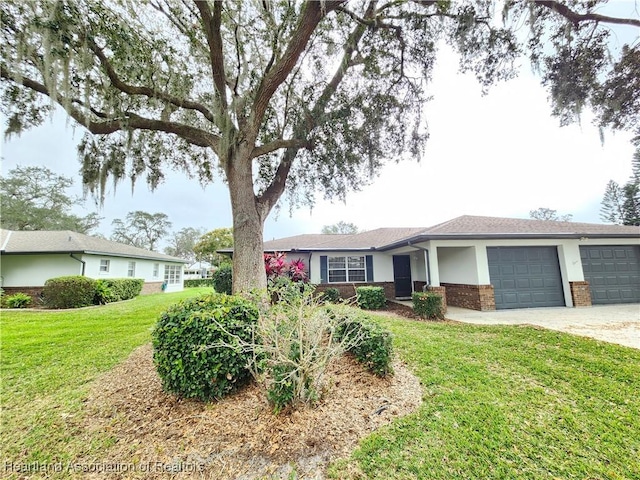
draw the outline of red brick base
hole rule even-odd
[[[446,288],[446,300],[448,305],[482,311],[488,311],[495,310],[495,300],[494,289],[492,285],[475,285],[461,284],[441,283],[441,286]]]
[[[4,291],[3,296],[7,297],[13,295],[17,293],[23,293],[31,296],[34,302],[38,300],[43,290],[43,287],[33,287],[28,286],[24,287],[2,287]]]
[[[161,293],[162,291],[162,286],[163,282],[147,282],[149,283],[144,283],[141,291],[140,295],[145,295],[157,293]]]
[[[569,282],[573,304],[574,307],[588,307],[592,306],[590,287],[588,281],[577,281],[573,282]]]

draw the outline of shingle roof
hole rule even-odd
[[[0,230],[0,250],[2,254],[64,253],[78,253],[95,254],[157,260],[179,263],[187,263],[183,259],[112,241],[67,230],[63,231],[16,231]]]
[[[423,231],[425,228],[381,228],[373,230],[355,234],[309,234],[290,237],[264,242],[264,251],[317,250],[360,250],[373,249],[411,237]]]
[[[587,235],[619,235],[623,234],[640,235],[640,227],[615,225],[572,222],[550,221],[531,219],[522,219],[464,215],[426,229],[420,233],[424,235],[479,234],[564,234]]]
[[[328,235],[318,234],[300,235],[264,242],[264,251],[321,250],[352,250],[391,249],[413,242],[423,241],[431,239],[478,238],[526,238],[563,237],[576,238],[592,236],[618,238],[640,238],[640,227],[572,222],[566,222],[464,215],[431,227],[401,228],[381,228],[357,234]]]

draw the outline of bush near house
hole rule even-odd
[[[366,286],[356,287],[356,297],[359,308],[370,310],[378,310],[384,308],[386,304],[386,300],[384,290],[382,287]]]
[[[82,276],[64,276],[46,280],[43,292],[43,296],[45,305],[51,308],[78,308],[93,305],[96,294],[96,281],[90,278]]]
[[[144,279],[124,278],[118,279],[102,279],[96,280],[95,287],[96,292],[94,302],[96,304],[103,304],[132,299],[139,295],[144,284]]]
[[[432,320],[444,318],[444,309],[441,295],[431,292],[414,292],[412,295],[413,305],[413,309],[416,314],[423,318]]]
[[[252,343],[254,330],[259,314],[257,308],[245,298],[223,294],[213,293],[180,302],[163,313],[153,332],[154,361],[164,389],[184,398],[194,398],[206,401],[222,397],[249,379],[251,373],[247,367],[252,353],[243,348],[242,343]]]
[[[210,287],[214,287],[214,278],[201,278],[199,279],[190,279],[184,280],[184,287],[187,288]]]
[[[5,298],[3,303],[8,308],[25,308],[29,306],[32,301],[32,297],[24,293],[19,292],[13,295],[12,295]]]

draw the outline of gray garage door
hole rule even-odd
[[[601,304],[631,303],[640,302],[640,246],[629,245],[625,246],[581,246],[580,251],[585,279],[590,284],[592,304]]]
[[[556,247],[487,247],[489,269],[491,284],[494,286],[496,309],[565,306],[561,276]]]

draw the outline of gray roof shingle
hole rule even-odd
[[[0,230],[0,250],[2,254],[65,253],[82,253],[159,260],[178,263],[187,263],[183,259],[120,243],[71,231],[16,231]]]
[[[390,249],[413,242],[432,239],[475,238],[510,238],[571,237],[575,238],[592,236],[618,238],[640,238],[640,227],[572,222],[566,222],[465,215],[430,227],[402,228],[381,228],[356,234],[307,234],[268,241],[264,243],[264,251],[285,251],[300,250],[305,251],[328,250],[353,250]]]

